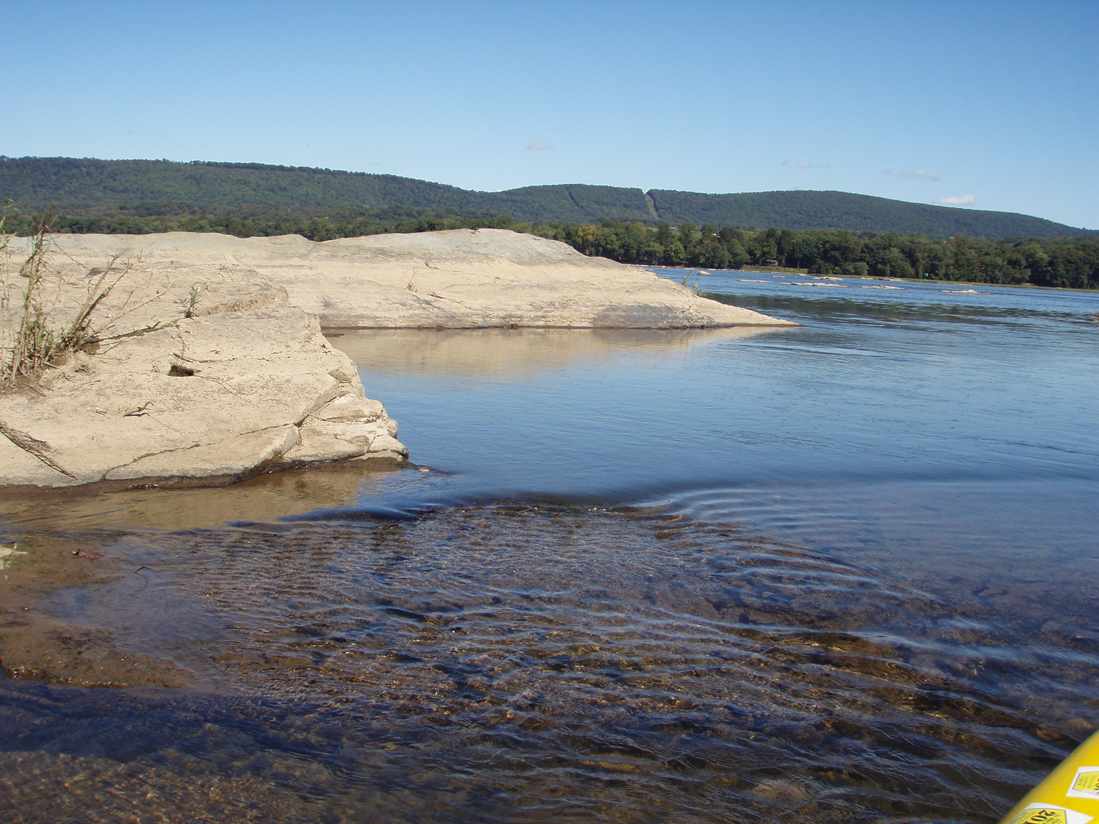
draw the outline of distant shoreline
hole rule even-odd
[[[900,283],[912,282],[917,283],[1011,288],[1018,289],[1036,289],[1054,292],[1076,292],[1095,295],[1097,290],[1087,288],[1042,286],[1030,283],[996,283],[985,281],[959,280],[946,280],[930,278],[902,277],[870,275],[847,275],[843,274],[815,275],[809,273],[805,270],[780,267],[769,267],[765,269],[742,269],[712,270],[708,271],[750,272],[758,274],[800,274],[810,277],[873,280],[884,280]],[[698,272],[698,267],[662,267],[666,268],[691,268]]]

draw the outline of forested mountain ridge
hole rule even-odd
[[[1028,215],[922,204],[846,192],[797,190],[732,194],[704,194],[688,192],[654,190],[649,192],[663,221],[674,224],[686,223],[743,226],[751,228],[838,229],[859,232],[914,234],[932,237],[968,236],[1002,239],[1070,236],[1092,234],[1087,231]]]
[[[505,215],[520,220],[598,221],[604,219],[652,220],[640,189],[582,185],[537,186],[492,193],[471,190],[400,176],[257,164],[54,158],[0,158],[0,200],[9,199],[22,209],[54,209],[61,213],[87,215],[120,212],[146,216],[198,212],[222,213],[234,211],[251,216],[281,212],[299,216],[346,215],[359,212],[402,214],[421,212],[468,217]]]
[[[481,192],[405,177],[314,168],[235,163],[0,157],[0,201],[12,200],[19,209],[40,210],[50,208],[71,217],[118,215],[146,216],[233,212],[248,216],[291,214],[301,217],[367,213],[392,216],[427,213],[465,217],[505,216],[518,221],[580,223],[607,221],[734,226],[747,228],[838,229],[859,232],[891,232],[939,237],[1036,238],[1094,234],[1081,229],[1026,215],[920,204],[834,191],[786,191],[728,194],[714,194],[575,184],[525,187],[497,192]]]

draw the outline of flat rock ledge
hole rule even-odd
[[[397,426],[378,401],[366,398],[354,363],[325,340],[316,317],[285,304],[285,293],[266,285],[267,300],[251,309],[175,319],[150,330],[131,330],[101,343],[94,354],[79,353],[58,369],[50,369],[36,386],[0,396],[0,486],[61,487],[108,481],[137,482],[237,478],[265,470],[316,462],[356,460],[405,461],[409,452],[396,438]]]
[[[663,328],[793,325],[764,315],[702,298],[692,290],[639,268],[586,257],[564,244],[502,230],[459,230],[408,235],[385,235],[314,243],[298,236],[240,239],[218,234],[55,235],[40,299],[43,310],[60,324],[74,315],[100,270],[112,266],[127,273],[94,315],[100,343],[46,371],[37,383],[0,394],[0,486],[66,487],[99,482],[142,482],[237,478],[269,469],[329,461],[406,461],[408,454],[382,404],[366,397],[354,363],[325,339],[321,328],[469,328],[496,327]],[[23,282],[16,273],[29,248],[27,239],[14,239],[0,262],[0,362],[7,362],[18,322]]]
[[[318,316],[323,328],[451,328],[563,327],[570,328],[694,328],[726,326],[790,326],[789,322],[701,297],[694,290],[641,268],[583,255],[564,243],[506,230],[482,229],[380,235],[315,242],[296,235],[242,239],[220,234],[179,232],[145,235],[65,235],[54,238],[63,253],[79,260],[102,260],[114,254],[141,261],[142,269],[243,268],[287,292],[289,304]]]

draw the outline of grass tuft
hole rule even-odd
[[[31,239],[30,252],[19,266],[18,274],[24,281],[20,315],[10,353],[0,368],[0,391],[33,379],[46,369],[60,365],[68,354],[84,349],[99,340],[99,333],[92,323],[96,311],[130,270],[119,255],[112,257],[105,266],[88,271],[90,282],[74,315],[64,322],[50,316],[41,303],[44,279],[47,274],[50,249],[50,228],[48,219],[44,219],[38,225]],[[10,237],[3,235],[4,219],[0,217],[0,254],[4,253],[10,244]],[[5,281],[4,296],[7,301],[8,288]]]

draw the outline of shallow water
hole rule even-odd
[[[724,272],[696,279],[705,291],[803,324],[795,330],[684,333],[528,331],[355,333],[331,338],[359,361],[368,393],[385,401],[417,463],[431,471],[290,473],[215,491],[145,491],[7,503],[7,530],[34,559],[35,541],[60,534],[95,547],[123,571],[106,584],[53,592],[44,605],[57,619],[106,630],[124,654],[164,658],[191,676],[186,690],[87,690],[0,679],[0,820],[144,820],[708,820],[993,820],[1099,722],[1096,516],[1099,458],[1099,294]]]

